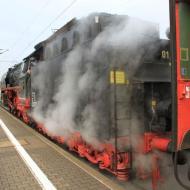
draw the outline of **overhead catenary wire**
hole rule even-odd
[[[0,49],[1,53],[0,51],[0,54],[6,53],[5,52],[9,51],[9,49],[5,49],[4,51],[4,49]]]
[[[15,61],[15,63],[19,61],[15,60],[0,60],[0,63],[4,63],[2,62],[9,63],[14,63]]]
[[[9,49],[11,50],[16,46],[17,46],[18,43],[20,43],[20,40],[23,39],[24,36],[27,32],[28,34],[28,31],[30,28],[38,19],[42,14],[44,10],[49,4],[51,1],[52,0],[47,0],[49,1],[45,1],[47,2],[42,6],[37,14],[36,16],[35,14],[35,16],[26,28],[22,31],[20,35],[13,43],[10,47]]]
[[[33,24],[37,21],[38,21],[38,19],[43,13],[43,12],[48,6],[52,0],[47,0],[39,10],[37,14],[33,17],[29,23],[29,25],[22,31],[18,37],[10,46],[8,50],[11,51],[17,46],[24,37],[26,33],[28,33],[29,30]],[[15,64],[19,61],[15,60],[0,60],[1,68],[1,72],[2,70],[5,71],[8,67],[7,63],[15,63]],[[2,63],[6,63],[7,64],[2,64]],[[0,49],[0,50],[4,50],[2,49]],[[5,56],[2,57],[5,58]],[[15,59],[14,56],[13,58]],[[1,51],[0,53],[1,55]],[[10,65],[9,66],[10,68]]]
[[[42,36],[47,29],[49,29],[50,26],[56,21],[66,12],[77,2],[77,0],[73,0],[70,4],[57,15],[44,29],[37,35],[36,36],[33,40],[28,43],[27,46],[25,46],[21,52],[18,57],[22,56],[25,51],[40,37]]]

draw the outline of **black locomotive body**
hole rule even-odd
[[[94,14],[84,19],[79,20],[73,19],[46,40],[40,43],[35,46],[35,51],[23,60],[24,67],[22,73],[18,68],[21,77],[17,77],[13,84],[9,78],[10,86],[19,86],[24,78],[24,86],[21,91],[25,91],[24,96],[30,99],[30,111],[33,117],[26,121],[35,121],[44,125],[43,129],[48,135],[53,137],[62,136],[67,140],[67,145],[73,150],[78,151],[82,155],[88,152],[81,153],[81,142],[68,140],[70,135],[77,131],[88,145],[88,147],[91,151],[86,157],[91,161],[95,163],[100,163],[101,168],[106,168],[116,174],[128,179],[128,169],[132,169],[130,155],[139,152],[140,142],[136,142],[135,138],[147,134],[152,137],[159,136],[169,137],[171,130],[171,78],[169,56],[169,40],[160,39],[158,29],[156,24],[130,18],[127,16],[123,16],[104,14]],[[109,156],[110,163],[106,165],[103,161],[99,162],[100,157],[95,155],[103,154],[103,149],[107,150],[107,143],[114,147],[109,151],[114,155]],[[152,151],[149,145],[150,139],[144,143],[149,147],[141,148],[143,152],[148,153]],[[164,149],[169,149],[169,142],[168,140]],[[125,36],[122,31],[127,31]],[[130,24],[135,23],[138,27]],[[139,30],[143,26],[144,30]],[[9,77],[9,71],[7,77]]]
[[[80,76],[85,72],[89,64],[97,75],[95,79],[102,78],[101,82],[104,86],[98,97],[93,97],[92,93],[95,94],[95,88],[86,97],[84,96],[77,108],[76,120],[81,120],[82,116],[79,114],[89,102],[96,101],[95,99],[102,99],[96,109],[99,110],[101,116],[105,120],[98,124],[101,130],[97,130],[97,137],[101,137],[101,133],[106,135],[102,138],[110,139],[109,135],[114,136],[114,121],[114,110],[117,109],[118,118],[118,127],[121,134],[125,132],[126,126],[131,126],[132,117],[131,111],[134,104],[138,107],[134,109],[139,110],[140,117],[144,123],[143,129],[147,131],[161,130],[166,131],[170,130],[170,109],[171,105],[170,82],[170,70],[169,59],[164,55],[168,53],[169,40],[160,40],[156,25],[150,25],[149,29],[151,29],[148,34],[136,34],[139,35],[145,35],[142,46],[143,52],[138,62],[132,61],[138,57],[133,51],[131,56],[123,56],[127,51],[127,46],[118,51],[116,47],[108,46],[105,41],[106,47],[98,47],[96,54],[89,55],[88,49],[91,49],[98,37],[102,35],[103,31],[110,27],[113,23],[118,22],[122,23],[122,20],[127,20],[126,16],[114,16],[106,14],[98,15],[89,16],[88,21],[79,21],[73,20],[59,30],[47,40],[37,45],[36,50],[33,54],[26,58],[26,62],[30,61],[31,56],[34,58],[34,65],[39,65],[39,67],[31,67],[32,72],[31,77],[33,81],[40,76],[42,71],[47,76],[43,84],[44,89],[35,89],[35,80],[34,82],[33,89],[31,93],[34,98],[32,104],[36,104],[38,97],[42,97],[41,102],[40,109],[45,110],[54,103],[54,97],[57,92],[62,79],[64,62],[75,48],[80,48],[80,60],[77,67]],[[119,78],[119,71],[124,72],[124,81],[120,84],[116,82],[117,99],[114,100],[114,88],[112,71],[118,72]],[[70,71],[71,76],[77,73],[75,71]],[[117,107],[114,108],[113,101],[117,102]],[[121,57],[127,58],[121,61]],[[40,64],[43,67],[41,72]],[[142,109],[142,104],[145,107]],[[39,59],[39,52],[41,55]],[[98,20],[96,24],[96,19]],[[107,132],[102,132],[104,130]]]

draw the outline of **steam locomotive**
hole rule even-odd
[[[35,46],[35,50],[20,63],[10,68],[1,80],[1,97],[2,105],[19,118],[51,139],[61,144],[66,144],[70,150],[76,152],[101,168],[109,171],[115,175],[121,180],[130,180],[133,176],[144,180],[152,177],[152,188],[156,189],[161,178],[160,163],[161,157],[153,150],[159,150],[165,152],[171,152],[171,64],[169,60],[169,40],[159,38],[158,26],[154,23],[119,15],[112,15],[104,13],[95,13],[85,18],[79,20],[73,19],[47,39]],[[148,162],[149,168],[145,167],[141,157],[145,158]]]

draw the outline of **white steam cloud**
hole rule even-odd
[[[33,78],[34,83],[33,88],[37,89],[38,93],[38,103],[34,109],[33,115],[36,120],[44,124],[50,133],[57,135],[62,135],[66,136],[75,131],[79,131],[87,142],[94,143],[92,139],[109,139],[110,128],[112,125],[112,121],[111,114],[112,110],[111,95],[109,79],[109,71],[114,67],[125,68],[131,71],[127,74],[129,79],[132,77],[136,69],[143,60],[147,50],[146,46],[150,43],[150,38],[153,42],[159,38],[157,29],[154,24],[143,22],[139,20],[123,16],[112,20],[108,26],[104,27],[97,37],[93,40],[91,44],[86,46],[84,44],[80,43],[73,48],[66,56],[62,56],[53,61],[52,59],[40,63],[35,72],[35,76]],[[89,24],[90,18],[94,16],[93,15],[81,20],[76,29],[83,32],[80,33],[85,35],[86,28]],[[85,38],[83,35],[81,39]],[[53,47],[53,41],[51,47]]]

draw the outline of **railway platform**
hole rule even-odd
[[[16,118],[3,108],[0,106],[0,190],[38,190],[42,189],[47,190],[118,190],[147,190],[151,189],[151,182],[136,181],[119,183],[115,177],[100,171],[83,159],[77,157],[48,139]],[[175,190],[182,190],[183,188],[179,186],[174,177],[172,164],[171,163],[163,168],[168,171],[163,178],[164,183],[159,185],[158,190],[167,190],[171,188]],[[187,165],[180,167],[181,178],[188,184],[187,176],[185,177]]]
[[[122,190],[124,188],[96,170],[79,158],[76,157],[52,142],[31,128],[27,126],[21,121],[14,117],[4,109],[0,107],[0,177],[0,190],[12,190],[16,189],[21,190],[31,190],[46,189],[51,190],[55,189],[64,190],[106,190],[111,189]],[[136,188],[130,187],[131,190]],[[21,153],[19,151],[21,147]]]

